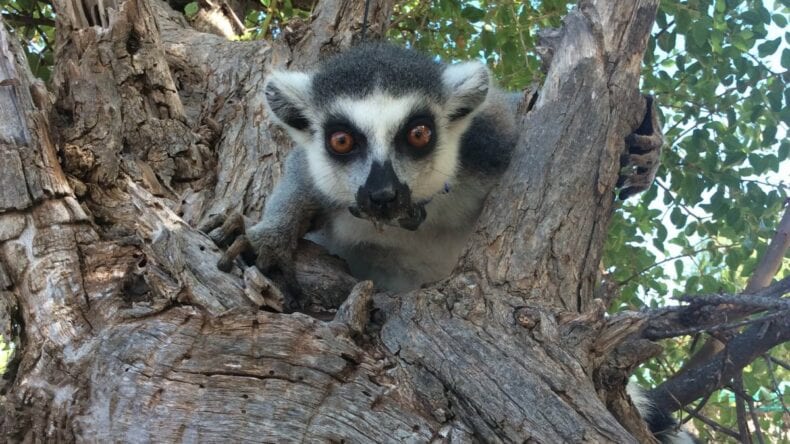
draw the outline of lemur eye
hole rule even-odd
[[[423,124],[419,124],[410,129],[407,136],[407,140],[410,145],[416,148],[422,148],[429,144],[431,140],[432,135],[432,131],[428,126]]]
[[[338,154],[346,154],[353,150],[354,144],[354,140],[352,136],[348,132],[342,131],[338,131],[333,133],[332,133],[329,139],[329,144],[332,150],[333,151]]]

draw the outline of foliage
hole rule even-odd
[[[637,309],[673,303],[671,297],[684,293],[734,292],[742,290],[764,252],[782,214],[790,186],[790,142],[787,137],[789,115],[787,82],[790,77],[790,8],[787,1],[695,0],[662,2],[646,56],[641,89],[654,95],[661,108],[667,141],[656,183],[648,192],[623,204],[614,216],[603,262],[610,279],[620,284],[621,297],[611,309]],[[397,5],[388,38],[449,60],[479,58],[487,61],[502,85],[515,90],[541,80],[541,66],[536,49],[539,29],[558,26],[573,2],[562,0],[479,0],[471,2],[452,0],[408,0]],[[744,370],[744,386],[755,405],[762,431],[770,440],[787,441],[789,351],[786,343]],[[0,9],[24,41],[34,73],[47,80],[52,61],[53,27],[46,24],[54,18],[48,1],[6,0]],[[307,18],[310,12],[293,7],[291,0],[263,0],[260,8],[248,12],[244,22],[250,29],[245,39],[279,36],[282,25],[294,17]],[[704,342],[704,338],[686,338],[667,342],[665,354],[639,371],[638,380],[652,386],[675,372],[688,357],[692,344]],[[723,390],[712,395],[699,413],[732,430],[737,430],[733,391]],[[721,432],[695,422],[702,435],[716,442],[731,439]],[[786,256],[778,277],[790,275],[790,259]],[[36,20],[14,21],[12,15]]]
[[[0,11],[5,21],[12,25],[12,29],[17,33],[20,41],[28,43],[23,47],[33,74],[45,80],[49,79],[53,62],[54,32],[54,13],[50,1],[28,0],[3,0],[0,4]]]
[[[766,248],[783,213],[790,185],[790,142],[786,137],[790,115],[787,108],[790,61],[787,5],[718,0],[712,1],[663,2],[645,61],[642,89],[655,95],[663,113],[668,147],[665,151],[655,186],[636,201],[626,203],[614,219],[606,251],[605,266],[614,281],[621,283],[622,296],[617,308],[638,308],[665,304],[667,295],[742,291]],[[764,434],[778,441],[787,440],[786,409],[787,369],[760,358],[744,371],[745,390],[753,397]],[[659,382],[673,373],[690,354],[689,340],[667,342],[665,354],[645,368],[644,376],[647,382]],[[713,395],[701,413],[737,431],[733,393],[729,389]],[[772,350],[771,355],[787,361],[787,344]],[[700,426],[717,442],[726,440],[724,435]],[[790,261],[786,256],[779,278],[790,274]]]

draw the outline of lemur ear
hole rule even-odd
[[[294,136],[306,135],[310,124],[309,118],[311,85],[312,75],[302,72],[274,71],[269,76],[264,87],[266,103],[277,121],[283,126]]]
[[[457,121],[473,113],[485,100],[489,90],[490,78],[489,72],[485,64],[474,61],[450,65],[446,66],[441,78],[448,95],[447,107],[450,122]]]

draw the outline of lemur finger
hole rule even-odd
[[[252,247],[245,235],[239,235],[223,254],[217,263],[217,268],[225,272],[229,272],[235,259],[240,255],[252,251]]]
[[[220,227],[214,229],[208,233],[211,238],[218,246],[222,247],[231,243],[236,238],[245,233],[245,228],[243,216],[239,212],[235,212],[228,216]]]
[[[288,312],[301,308],[299,295],[300,289],[296,276],[295,269],[295,264],[292,255],[284,248],[267,248],[265,247],[258,250],[258,255],[256,259],[256,267],[269,279],[274,282],[277,287],[285,296],[285,311]]]
[[[213,230],[222,225],[225,220],[226,216],[225,214],[215,214],[210,216],[202,225],[198,226],[198,230],[199,230],[205,233],[208,233]]]
[[[643,154],[645,153],[659,150],[663,144],[663,138],[660,134],[644,135],[633,133],[626,137],[626,142],[629,152],[637,154]]]
[[[624,200],[632,196],[648,189],[652,184],[654,178],[654,174],[637,174],[630,176],[621,176],[618,182],[622,188],[618,195],[619,200]]]

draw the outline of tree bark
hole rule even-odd
[[[306,244],[300,252],[303,280],[312,282],[316,304],[337,308],[335,293],[351,294],[328,322],[303,313],[283,314],[259,309],[276,295],[263,277],[235,266],[229,274],[215,268],[221,252],[196,226],[235,210],[257,219],[290,146],[285,134],[271,123],[263,105],[262,82],[272,67],[311,67],[320,58],[350,45],[360,30],[364,2],[320,0],[309,25],[293,26],[275,42],[231,42],[190,29],[183,17],[159,0],[127,0],[116,5],[93,27],[82,10],[87,2],[55,0],[58,38],[51,96],[30,74],[21,49],[2,26],[0,36],[0,293],[17,304],[21,342],[2,412],[2,432],[7,441],[321,441],[344,442],[427,441],[642,442],[652,439],[628,406],[621,389],[633,363],[613,362],[612,353],[645,324],[642,319],[609,326],[594,291],[625,137],[640,126],[646,106],[637,89],[640,65],[658,1],[584,1],[566,17],[562,29],[545,32],[542,49],[550,67],[533,109],[521,118],[522,135],[511,167],[487,202],[469,247],[450,278],[418,291],[399,295],[376,294],[369,282],[356,284],[337,264]],[[389,0],[373,0],[368,34],[383,34],[393,4]],[[330,284],[314,278],[324,272]]]

